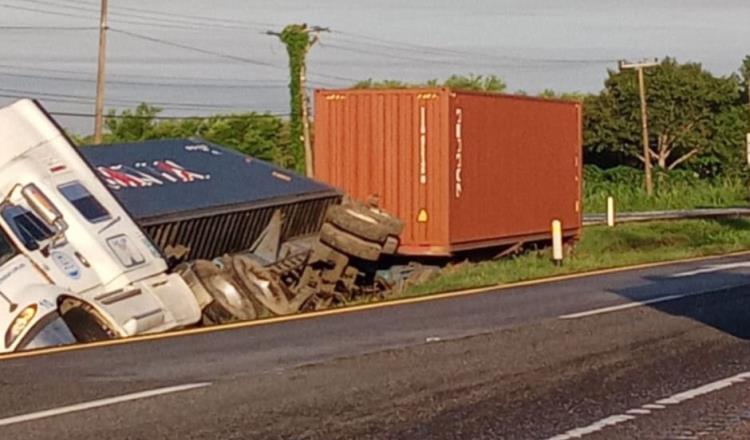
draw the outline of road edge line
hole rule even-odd
[[[208,382],[201,382],[165,387],[142,391],[84,402],[23,414],[8,417],[0,419],[0,426],[6,426],[68,414],[105,407],[127,402],[144,399],[202,388],[212,385]]]

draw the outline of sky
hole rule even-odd
[[[198,116],[221,112],[264,111],[282,115],[289,112],[287,55],[279,40],[265,33],[269,30],[280,30],[285,24],[302,22],[329,28],[309,54],[310,87],[346,87],[361,79],[396,79],[415,82],[458,74],[498,75],[508,84],[509,90],[536,93],[542,90],[593,92],[601,89],[608,69],[616,69],[618,59],[673,56],[680,61],[698,61],[717,75],[731,75],[750,51],[749,1],[743,0],[461,0],[387,0],[363,2],[356,0],[284,0],[266,1],[244,0],[110,0],[110,28],[108,34],[106,108],[122,110],[146,101],[164,108],[163,115]],[[98,0],[0,0],[0,105],[8,104],[20,96],[39,98],[63,125],[82,135],[92,132],[98,38]]]

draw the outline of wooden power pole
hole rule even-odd
[[[102,140],[105,85],[106,55],[106,43],[108,24],[108,0],[101,0],[101,12],[100,25],[99,44],[98,59],[97,82],[95,110],[95,129],[94,140],[95,144],[100,144]]]
[[[649,144],[648,123],[646,94],[645,87],[644,69],[650,67],[659,66],[659,61],[655,59],[651,60],[646,60],[635,62],[620,61],[619,66],[620,70],[636,70],[638,77],[640,99],[642,126],[642,137],[646,192],[649,197],[653,195],[653,185],[650,148]]]

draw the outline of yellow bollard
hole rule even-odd
[[[554,263],[557,265],[562,265],[563,257],[562,227],[561,221],[554,219],[551,226],[552,232],[553,258]]]
[[[614,198],[610,196],[607,199],[607,224],[610,228],[615,226],[615,209]]]

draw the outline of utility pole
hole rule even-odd
[[[653,195],[653,186],[651,165],[651,156],[649,142],[648,126],[647,105],[645,87],[644,69],[651,67],[658,66],[660,62],[656,59],[651,60],[644,60],[636,62],[627,62],[622,59],[619,63],[619,67],[621,71],[626,70],[636,70],[638,77],[640,99],[642,126],[642,137],[646,192],[649,197]]]
[[[304,147],[305,173],[307,177],[314,177],[314,156],[312,144],[309,99],[307,91],[307,74],[306,59],[307,55],[312,48],[320,39],[320,32],[330,32],[328,28],[317,26],[308,27],[304,25],[289,25],[281,32],[269,31],[265,33],[278,37],[286,46],[290,56],[291,80],[292,84],[298,81],[299,87],[299,95],[291,98],[299,101],[301,116],[303,149]],[[294,38],[302,33],[303,39]],[[300,42],[304,43],[302,47],[297,46]],[[295,60],[295,56],[300,58]]]
[[[95,129],[94,140],[95,144],[100,144],[102,141],[104,104],[105,82],[106,58],[106,41],[108,26],[108,0],[101,0],[101,10],[100,27],[99,42],[98,61],[97,82],[95,112]]]

